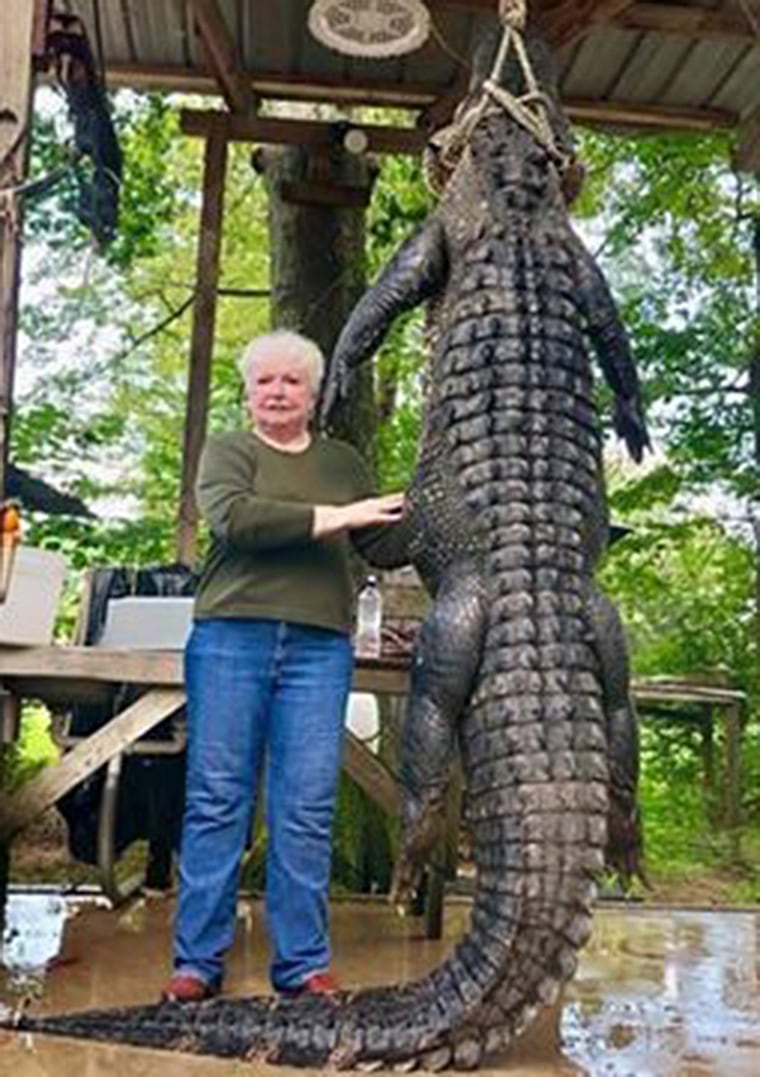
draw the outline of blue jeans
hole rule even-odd
[[[331,826],[340,765],[345,708],[354,661],[348,635],[339,632],[269,620],[212,619],[195,623],[185,653],[188,726],[188,759],[186,801],[181,852],[179,899],[174,931],[174,971],[193,974],[214,987],[222,981],[224,956],[233,942],[240,861],[250,829],[260,773],[266,758],[268,853],[266,869],[266,908],[272,960],[270,974],[274,989],[290,989],[329,965],[327,900],[330,874]]]

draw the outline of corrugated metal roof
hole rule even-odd
[[[569,44],[560,51],[561,93],[570,106],[577,99],[589,108],[596,102],[601,117],[617,104],[687,109],[722,109],[726,124],[760,106],[760,42],[743,13],[743,5],[754,4],[760,27],[760,4],[755,0],[735,0],[732,4],[704,1],[697,3],[617,3],[619,21],[597,26],[579,43]],[[323,98],[346,88],[358,99],[392,99],[394,87],[404,97],[431,100],[449,90],[466,66],[479,21],[490,17],[482,11],[488,0],[429,0],[435,30],[423,48],[401,59],[374,61],[351,59],[330,51],[311,37],[306,23],[310,0],[216,0],[241,60],[241,68],[254,83],[266,83],[283,95],[311,85]],[[194,32],[184,0],[65,0],[64,7],[78,13],[93,34],[93,5],[97,2],[101,15],[106,63],[113,83],[176,88],[209,74],[204,52]],[[675,32],[672,25],[701,14],[714,14],[722,19],[709,38],[700,40],[695,29]],[[670,29],[642,29],[664,20]],[[587,9],[611,6],[586,2]]]

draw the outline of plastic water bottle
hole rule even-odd
[[[357,606],[357,620],[355,640],[355,653],[361,657],[379,657],[381,649],[382,599],[376,576],[369,576],[359,594]]]

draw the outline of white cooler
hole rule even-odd
[[[153,650],[182,650],[192,625],[194,598],[181,596],[126,596],[108,600],[104,630],[97,647],[117,647]]]
[[[57,552],[29,547],[21,546],[16,549],[6,601],[0,605],[0,643],[24,645],[46,645],[52,642],[55,619],[67,569],[67,560]]]

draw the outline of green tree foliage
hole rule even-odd
[[[758,408],[750,380],[758,339],[753,229],[760,210],[757,185],[732,173],[726,137],[619,138],[584,133],[581,144],[590,177],[579,207],[579,227],[598,254],[623,310],[644,382],[659,455],[643,470],[611,468],[612,515],[633,531],[609,553],[602,578],[630,626],[637,675],[683,674],[719,670],[750,695],[745,738],[745,811],[760,814],[758,746],[757,557],[748,523],[758,494]],[[119,94],[114,105],[126,161],[120,237],[105,257],[96,258],[73,214],[71,184],[30,208],[18,401],[12,450],[18,463],[84,496],[106,511],[98,521],[33,520],[28,538],[64,550],[74,563],[171,561],[178,489],[202,165],[201,143],[180,137],[173,108],[160,99]],[[404,484],[412,473],[419,439],[424,363],[424,319],[416,312],[395,325],[379,357],[376,386],[381,418],[378,451],[381,481],[388,489]],[[699,834],[710,832],[694,778],[700,767],[693,731],[646,721],[644,777],[648,826],[657,856],[664,861],[669,840],[680,841],[668,819],[700,817]],[[265,192],[250,164],[248,147],[235,145],[230,151],[221,288],[265,292],[269,282]],[[369,215],[369,261],[373,278],[432,208],[418,161],[385,158]],[[270,325],[267,296],[221,294],[218,313],[210,422],[213,429],[238,423],[242,404],[235,362],[246,339]],[[62,162],[67,121],[48,106],[37,123],[34,174],[46,173]],[[673,809],[673,782],[678,788],[683,811]]]
[[[12,449],[16,462],[77,493],[107,514],[96,523],[33,519],[28,534],[29,540],[60,548],[78,565],[117,560],[141,562],[172,559],[183,428],[192,298],[194,290],[202,143],[179,137],[175,112],[162,98],[119,94],[114,108],[126,162],[119,237],[104,256],[96,256],[74,213],[75,186],[71,177],[46,200],[28,206],[28,235],[17,402]],[[226,229],[222,261],[222,287],[266,292],[268,284],[264,188],[249,165],[246,147],[232,146],[228,173]],[[267,294],[219,299],[211,425],[229,425],[238,419],[240,400],[234,362],[245,340],[268,326]],[[47,174],[65,160],[66,119],[48,98],[38,124],[32,174]]]
[[[580,211],[603,227],[601,259],[618,292],[647,391],[656,431],[666,441],[669,459],[688,483],[702,487],[716,482],[742,498],[756,498],[760,491],[757,452],[758,410],[751,393],[750,369],[760,341],[755,231],[760,213],[760,189],[755,179],[734,173],[730,167],[730,144],[727,136],[672,136],[615,139],[586,134],[582,147],[591,178]]]
[[[376,368],[376,387],[380,419],[378,435],[378,462],[381,485],[388,490],[397,489],[409,483],[415,464],[421,426],[422,402],[422,375],[425,359],[424,314],[420,309],[400,318],[391,329],[378,357]],[[369,220],[369,262],[371,280],[378,275],[405,240],[420,229],[434,202],[426,187],[420,161],[407,158],[384,158],[375,189]]]

